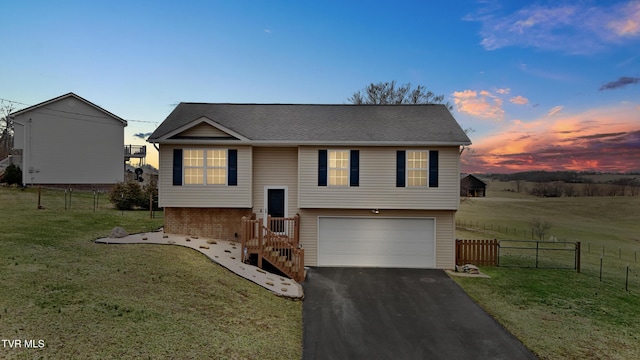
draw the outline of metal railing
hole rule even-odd
[[[146,155],[146,145],[125,145],[124,148],[124,153],[125,157],[145,157]]]

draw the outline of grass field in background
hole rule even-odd
[[[640,196],[610,197],[541,198],[505,191],[509,186],[503,183],[490,183],[486,198],[464,199],[457,214],[457,238],[478,239],[518,240],[531,238],[530,223],[535,216],[552,224],[547,236],[554,236],[559,241],[580,241],[582,245],[581,274],[571,270],[534,269],[493,267],[485,267],[481,270],[490,275],[491,279],[454,278],[462,287],[492,315],[543,359],[573,359],[580,358],[625,359],[640,358],[640,263],[635,260],[640,248]],[[628,291],[626,287],[626,266],[630,267]],[[602,282],[600,280],[600,258],[603,262]]]
[[[222,358],[272,359],[301,358],[302,322],[301,303],[281,298],[213,263],[202,254],[186,248],[160,245],[105,245],[92,242],[97,238],[108,236],[112,227],[121,226],[131,233],[150,231],[162,226],[162,212],[156,213],[152,220],[148,211],[117,211],[108,203],[106,194],[101,195],[98,207],[94,213],[94,198],[92,192],[72,192],[71,209],[65,210],[64,192],[43,189],[41,203],[44,209],[37,210],[37,189],[0,189],[0,339],[43,340],[44,348],[26,349],[0,348],[0,358]]]

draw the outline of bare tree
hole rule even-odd
[[[586,182],[583,188],[583,192],[584,196],[592,197],[595,196],[600,196],[601,194],[601,190],[599,186],[591,181],[587,181],[589,182]]]
[[[396,80],[388,82],[371,83],[363,89],[356,92],[347,100],[353,104],[360,105],[367,104],[372,105],[395,104],[443,104],[451,111],[454,107],[448,102],[444,102],[444,95],[436,95],[431,91],[426,90],[426,86],[419,85],[412,90],[410,82],[396,87]]]
[[[622,178],[612,181],[612,183],[614,186],[612,191],[611,192],[612,195],[617,196],[624,196],[626,193],[626,189],[631,186],[633,186],[633,181],[634,183],[635,178]]]
[[[519,180],[515,180],[512,184],[515,192],[520,193],[526,190],[525,189],[526,180],[520,179]]]
[[[550,230],[552,226],[549,222],[542,220],[539,218],[533,218],[531,221],[532,231],[533,229],[534,234],[538,236],[539,240],[544,240],[544,237],[546,233]]]
[[[630,193],[631,196],[637,196],[640,192],[640,181],[635,178],[634,178],[630,181],[629,185]]]
[[[1,102],[0,105],[0,161],[10,155],[13,147],[13,138],[14,132],[13,125],[13,121],[8,115],[13,112],[14,108],[13,104],[9,103]]]
[[[565,196],[570,197],[578,196],[578,194],[576,188],[573,184],[565,184],[564,188],[564,192]]]

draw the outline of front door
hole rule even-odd
[[[267,214],[274,218],[284,218],[286,215],[285,203],[286,205],[285,196],[285,189],[281,188],[271,188],[267,190]],[[284,220],[277,220],[271,222],[270,227],[274,232],[284,232]]]

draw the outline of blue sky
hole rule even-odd
[[[0,70],[0,98],[16,102],[17,108],[32,105],[71,91],[127,120],[126,143],[145,144],[133,134],[151,133],[179,102],[302,103],[346,103],[350,94],[372,82],[395,80],[399,83],[421,84],[455,104],[452,112],[462,127],[476,129],[471,135],[474,152],[463,156],[463,171],[511,172],[525,170],[561,170],[640,171],[640,1],[408,1],[402,2],[340,1],[109,1],[16,1],[4,3],[0,33],[4,39]],[[155,153],[148,162],[157,165]]]

